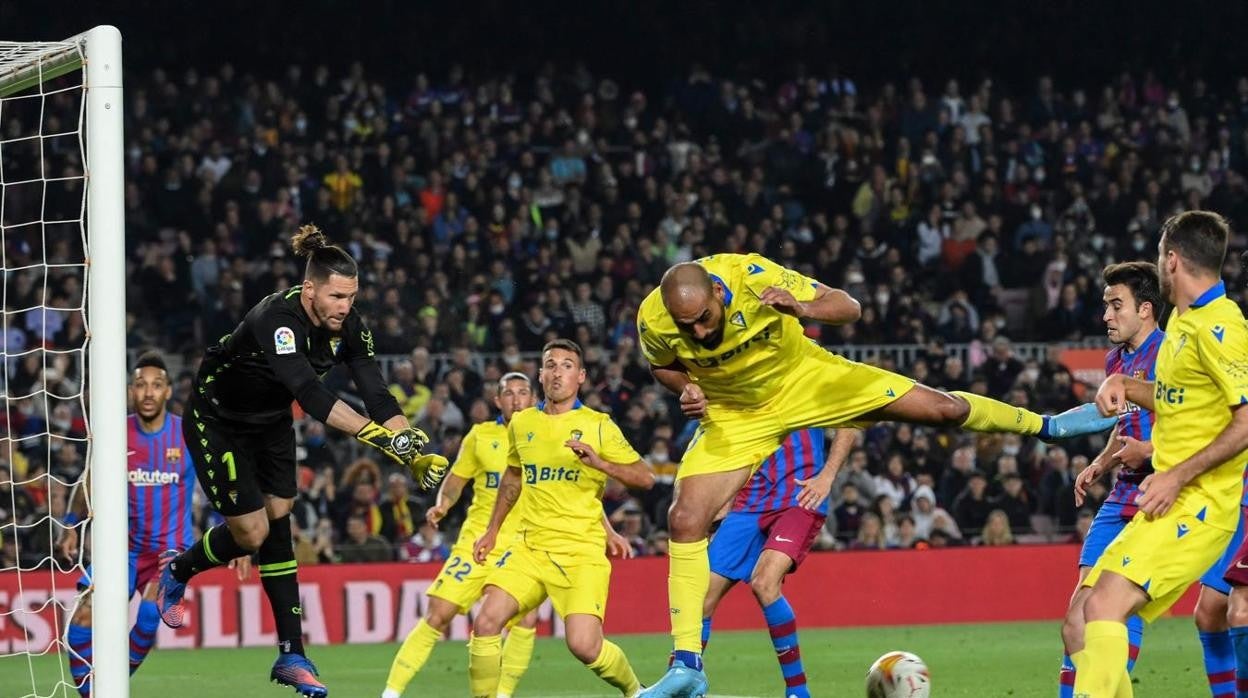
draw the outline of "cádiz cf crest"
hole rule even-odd
[[[583,436],[583,432],[579,429],[575,429],[571,431],[571,438],[577,441],[581,441]]]

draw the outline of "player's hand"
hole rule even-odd
[[[806,304],[795,299],[793,295],[787,290],[776,287],[767,287],[759,297],[760,303],[774,308],[779,311],[799,318],[804,317]]]
[[[248,581],[252,570],[252,561],[250,556],[242,556],[229,561],[228,567],[235,570],[238,581]]]
[[[687,417],[696,419],[700,419],[705,416],[708,402],[704,393],[700,387],[695,383],[690,382],[686,384],[679,398],[680,405],[682,413]]]
[[[1184,483],[1171,469],[1166,471],[1154,473],[1145,478],[1139,487],[1141,493],[1137,498],[1136,502],[1140,511],[1153,518],[1164,516],[1176,501]]]
[[[1098,462],[1094,461],[1082,470],[1077,476],[1073,484],[1074,498],[1076,507],[1081,507],[1086,499],[1087,493],[1087,488],[1104,474],[1104,466]]]
[[[77,557],[78,553],[78,530],[72,527],[65,530],[58,544],[58,552],[64,557],[68,559],[73,559]]]
[[[592,446],[577,439],[568,439],[564,445],[572,450],[575,455],[585,464],[598,470],[603,470],[601,465],[602,461]]]
[[[394,461],[410,468],[413,461],[419,456],[429,441],[429,437],[419,429],[411,427],[395,431],[371,421],[356,434],[357,440],[379,450]]]
[[[448,512],[448,507],[440,503],[428,509],[425,516],[427,522],[437,530],[440,522]]]
[[[1112,416],[1120,414],[1127,404],[1125,379],[1122,374],[1112,374],[1102,383],[1097,392],[1095,399],[1095,403],[1102,416]]]
[[[814,510],[820,507],[829,495],[832,484],[831,480],[816,476],[808,479],[795,478],[794,482],[802,487],[798,495],[798,504],[808,510]]]
[[[473,556],[477,564],[485,564],[487,558],[496,545],[496,540],[497,532],[488,529],[474,544],[473,549]]]
[[[1152,448],[1151,443],[1138,440],[1128,436],[1119,436],[1118,441],[1122,447],[1112,455],[1114,461],[1122,463],[1125,467],[1135,470],[1140,469],[1152,456]]]
[[[612,530],[607,533],[607,543],[606,548],[608,557],[624,559],[631,559],[634,555],[634,550],[629,540],[617,532]]]
[[[418,455],[408,464],[408,468],[414,480],[418,482],[421,490],[428,491],[436,489],[449,472],[450,465],[448,459],[438,454]]]

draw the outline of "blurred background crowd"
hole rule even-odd
[[[430,61],[431,68],[367,67],[332,55],[269,63],[227,61],[135,70],[126,87],[128,346],[162,349],[176,368],[175,409],[179,409],[200,354],[264,295],[296,285],[303,275],[286,242],[299,224],[313,221],[361,262],[359,309],[371,326],[387,379],[409,418],[434,437],[435,449],[452,457],[470,425],[494,417],[492,398],[501,373],[518,369],[536,378],[536,351],[552,337],[570,337],[586,348],[585,403],[611,413],[657,473],[659,485],[646,494],[608,487],[606,512],[640,555],[666,553],[665,510],[690,426],[650,376],[636,345],[635,308],[669,265],[714,253],[755,251],[849,293],[863,303],[862,321],[839,328],[810,326],[808,336],[834,351],[884,365],[936,387],[968,390],[1051,413],[1080,403],[1083,387],[1060,358],[1064,345],[1103,346],[1100,269],[1113,261],[1156,258],[1157,228],[1168,215],[1189,208],[1211,208],[1230,218],[1241,251],[1248,210],[1248,76],[1142,67],[1074,75],[1066,67],[1010,69],[1010,79],[916,68],[903,51],[888,69],[823,58],[768,67],[714,60],[646,81],[604,60],[542,60],[517,71],[476,61]],[[83,342],[81,249],[76,225],[82,170],[75,143],[45,136],[42,152],[5,146],[5,174],[33,169],[60,180],[52,190],[6,186],[5,224],[42,220],[5,237],[5,382],[9,403],[0,455],[0,521],[36,541],[64,507],[64,488],[40,475],[71,481],[83,467],[82,373],[74,352]],[[1052,447],[1033,440],[882,424],[866,431],[837,478],[821,548],[875,549],[1080,539],[1091,509],[1074,507],[1071,482],[1104,442],[1093,438]],[[301,561],[440,560],[453,542],[463,505],[437,531],[423,523],[432,496],[360,453],[352,440],[307,419],[300,424],[300,492],[295,511]],[[47,109],[8,111],[0,121],[0,139],[60,133],[75,126],[78,102],[68,93],[39,101]],[[1224,271],[1235,299],[1246,299],[1237,253]],[[0,567],[12,564],[15,537],[6,534]],[[347,378],[331,373],[330,386],[351,400]],[[1106,495],[1104,482],[1089,494],[1092,508]],[[24,546],[37,561],[48,546]]]

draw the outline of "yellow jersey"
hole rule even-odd
[[[1248,325],[1237,304],[1226,298],[1224,284],[1220,282],[1205,293],[1183,314],[1172,313],[1163,342],[1157,354],[1154,390],[1155,419],[1152,435],[1154,451],[1152,463],[1156,471],[1168,471],[1209,445],[1231,421],[1231,406],[1248,403]],[[1199,476],[1181,491],[1176,504],[1197,518],[1219,528],[1234,531],[1239,521],[1245,465],[1248,455],[1247,449]]]
[[[792,369],[793,362],[823,350],[805,336],[802,325],[796,318],[759,302],[759,296],[769,287],[785,288],[799,301],[812,301],[820,283],[757,254],[720,254],[696,260],[709,273],[713,282],[723,287],[724,299],[723,337],[719,345],[712,349],[705,348],[690,335],[680,331],[663,303],[660,289],[656,288],[643,300],[637,315],[639,339],[643,353],[652,365],[660,367],[679,362],[712,402],[738,408],[754,407],[777,394]]]
[[[510,449],[508,428],[501,418],[474,425],[464,437],[451,473],[473,482],[473,497],[456,544],[471,546],[487,529],[496,500],[502,476],[506,468]],[[517,510],[523,503],[518,501],[502,527],[497,540],[504,544],[513,538],[518,526]]]
[[[613,463],[630,464],[642,460],[609,415],[586,407],[578,400],[572,410],[556,416],[542,412],[542,404],[515,413],[509,426],[511,443],[508,465],[522,469],[522,496],[525,505],[519,515],[520,532],[529,548],[542,551],[604,555],[606,535],[602,525],[603,511],[601,501],[607,479],[605,473],[582,463],[565,443],[570,439],[578,439],[594,448],[602,459]]]

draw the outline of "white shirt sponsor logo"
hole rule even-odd
[[[180,474],[175,472],[140,470],[128,470],[128,479],[130,484],[139,487],[145,487],[171,485],[176,485],[180,483]]]

